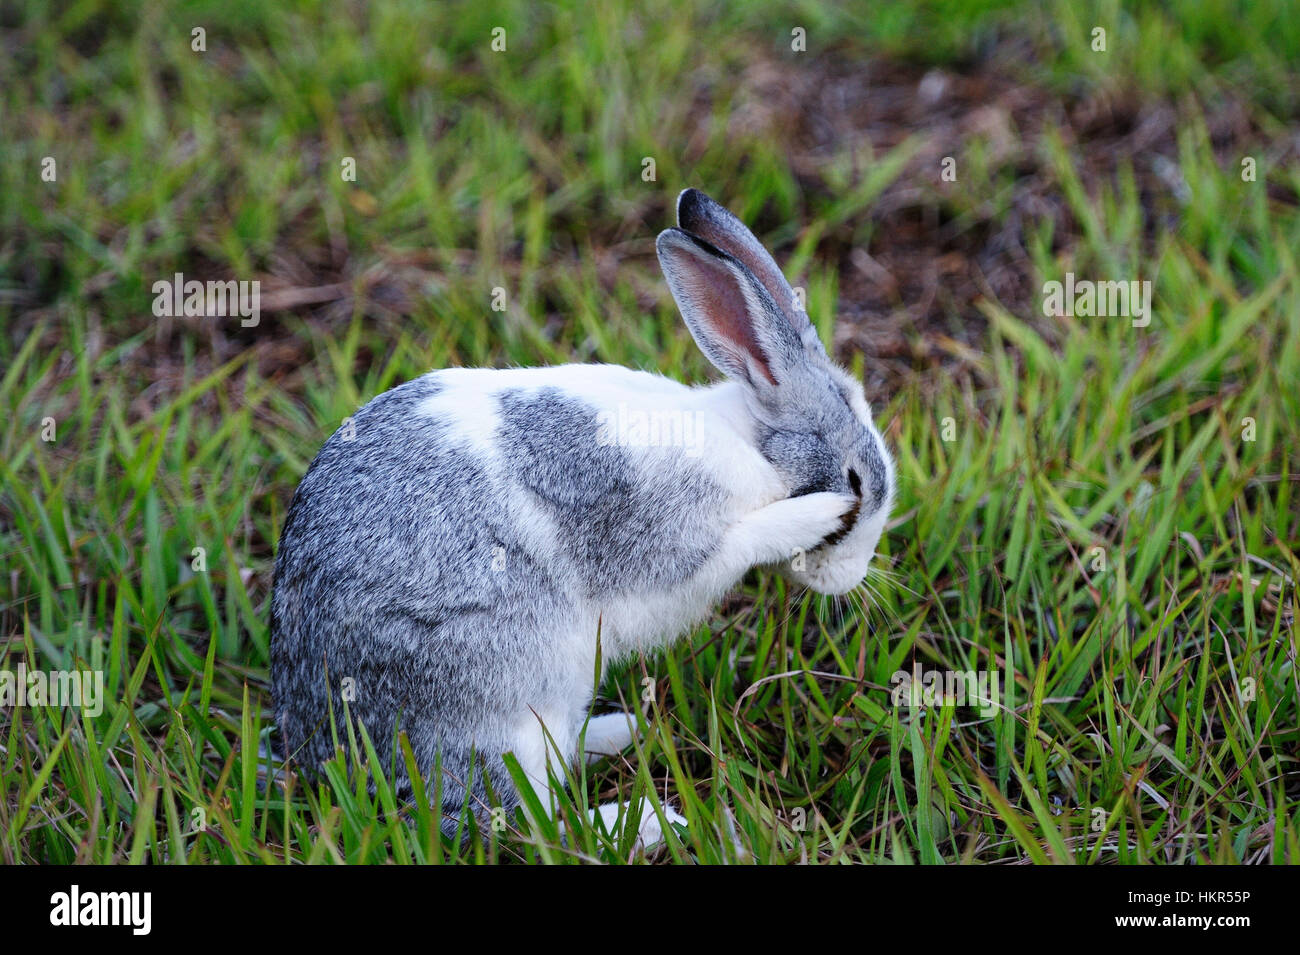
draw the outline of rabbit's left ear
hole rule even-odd
[[[677,202],[677,214],[679,227],[729,254],[742,264],[767,291],[778,310],[806,346],[822,352],[822,345],[808,316],[782,272],[772,257],[752,233],[735,215],[701,191],[691,188],[680,193]]]

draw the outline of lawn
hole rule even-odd
[[[0,669],[102,673],[101,711],[0,699],[0,862],[327,862],[1300,863],[1300,677],[1296,673],[1300,519],[1300,21],[1282,0],[806,3],[434,3],[24,2],[0,14]],[[702,383],[714,374],[685,331],[654,258],[654,240],[687,185],[727,203],[774,252],[836,357],[862,380],[898,466],[898,502],[868,584],[848,599],[821,598],[756,571],[707,623],[663,654],[620,663],[595,711],[622,705],[643,715],[639,750],[576,772],[558,810],[568,831],[499,813],[462,843],[441,838],[427,800],[399,801],[361,744],[336,760],[323,782],[269,783],[268,618],[275,547],[294,488],[322,443],[366,399],[435,367],[609,361]],[[155,315],[155,282],[184,278],[261,282],[259,320]],[[648,793],[667,799],[691,821],[656,850],[637,851],[633,824],[605,833],[582,810]],[[1049,282],[1150,282],[1149,315],[1099,315],[1049,306]],[[978,675],[999,689],[992,701],[896,692],[900,675]]]

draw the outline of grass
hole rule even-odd
[[[105,710],[0,707],[0,858],[7,862],[228,862],[637,861],[633,825],[600,832],[582,810],[607,799],[664,794],[692,821],[652,861],[1220,863],[1300,861],[1296,606],[1300,392],[1300,166],[1293,146],[1300,35],[1282,3],[929,4],[684,6],[653,16],[618,1],[582,11],[564,4],[157,4],[89,3],[27,3],[8,17],[0,75],[0,585],[1,669],[100,669]],[[325,437],[364,400],[433,366],[600,360],[708,379],[657,272],[651,246],[681,186],[705,187],[748,219],[808,291],[810,314],[867,388],[898,462],[900,498],[870,593],[848,604],[797,592],[759,572],[703,628],[661,656],[625,662],[604,695],[643,714],[645,738],[637,752],[575,775],[559,809],[569,833],[503,816],[462,845],[442,840],[425,800],[399,805],[361,744],[319,785],[259,786],[259,743],[267,730],[267,620],[274,546],[293,488]],[[810,145],[764,112],[764,74],[821,87],[826,63],[963,74],[988,60],[1042,99],[1049,118],[1015,157],[1000,154],[995,133],[938,145],[959,158],[959,183],[941,183],[915,136],[886,147],[859,135]],[[880,200],[912,189],[912,226],[985,240],[1011,227],[1033,295],[944,300],[918,320],[906,301],[883,314],[904,342],[887,362],[855,321],[851,248],[885,256],[897,236]],[[1126,98],[1176,111],[1176,133],[1160,148],[1191,199],[1152,194],[1149,153],[1099,167],[1060,125],[1057,108]],[[178,271],[197,278],[263,279],[262,323],[153,318],[150,283]],[[1044,316],[1038,288],[1066,274],[1153,282],[1153,321]],[[893,675],[912,670],[996,672],[1002,693],[992,716],[966,705],[893,706]],[[1052,212],[1025,218],[1016,198],[1031,178],[1052,198]],[[1087,48],[1092,23],[1111,23],[1108,59]],[[1225,101],[1245,119],[1228,141],[1214,123]],[[789,51],[791,26],[807,26],[809,53]],[[1259,157],[1258,181],[1242,181],[1240,155]],[[507,26],[507,53],[489,50],[492,27]],[[40,180],[42,157],[56,157],[57,182]],[[202,24],[208,50],[191,51],[191,29]],[[357,161],[355,184],[338,175],[345,156]]]

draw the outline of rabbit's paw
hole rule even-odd
[[[859,502],[851,495],[829,492],[818,492],[773,502],[749,515],[744,523],[759,558],[755,563],[775,563],[794,559],[815,549],[829,538],[844,531]]]
[[[637,737],[635,716],[624,712],[617,712],[593,717],[589,720],[584,741],[584,747],[588,762],[595,762],[602,758],[617,755],[630,746]]]

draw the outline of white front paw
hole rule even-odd
[[[854,496],[832,492],[818,492],[775,502],[764,509],[775,512],[772,543],[783,551],[777,559],[787,560],[814,550],[829,537],[842,531],[847,525],[848,516],[859,503]]]

